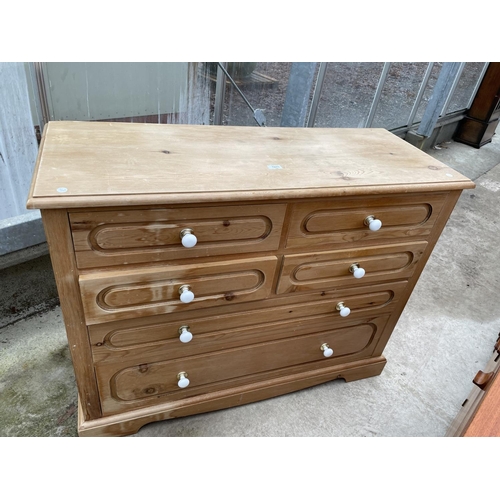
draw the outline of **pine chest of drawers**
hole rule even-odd
[[[79,435],[127,435],[149,422],[227,408],[291,392],[339,378],[349,381],[381,374],[386,361],[382,353],[415,284],[462,190],[475,185],[468,179],[385,130],[233,127],[72,122],[50,122],[45,128],[27,207],[41,209],[79,391]]]

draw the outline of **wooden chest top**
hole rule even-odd
[[[475,187],[471,181],[457,172],[384,129],[276,128],[88,122],[58,122],[49,122],[45,128],[35,173],[27,204],[28,208],[66,208],[73,207],[191,203],[308,198],[312,197],[455,190]]]

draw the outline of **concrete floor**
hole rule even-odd
[[[455,142],[442,145],[442,149],[428,151],[431,155],[473,179],[478,187],[463,193],[415,289],[384,353],[388,360],[385,370],[379,377],[348,383],[337,381],[269,400],[217,412],[150,424],[142,428],[137,436],[443,436],[472,387],[472,378],[487,362],[500,329],[500,308],[498,301],[500,285],[500,243],[498,216],[500,193],[500,139],[495,135],[493,142],[478,150]],[[76,389],[60,311],[58,306],[42,311],[36,308],[30,310],[31,316],[0,328],[0,436],[76,436]]]

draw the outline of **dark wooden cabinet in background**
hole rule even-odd
[[[499,122],[500,114],[500,62],[490,62],[477,93],[472,104],[465,117],[458,126],[454,140],[474,147],[479,148],[491,141]]]

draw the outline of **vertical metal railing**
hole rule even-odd
[[[445,116],[449,107],[452,98],[456,90],[459,81],[465,67],[466,62],[461,62],[459,66],[451,87],[440,114],[440,116]]]
[[[406,124],[407,128],[413,125],[416,114],[419,108],[429,81],[435,62],[429,62],[425,73],[418,92],[413,106]]]
[[[225,92],[226,76],[220,66],[218,66],[217,70],[216,84],[215,95],[214,116],[213,125],[222,125],[223,115],[223,107],[225,96]],[[219,63],[225,66],[227,64],[225,63]]]
[[[306,127],[314,127],[315,120],[323,86],[328,63],[326,62],[321,62],[319,68],[314,92],[310,110],[306,125]]]
[[[470,108],[475,98],[480,85],[487,70],[490,62],[486,62],[483,66],[482,70],[479,76],[468,103],[466,109]]]
[[[383,89],[385,85],[390,68],[392,64],[391,62],[386,62],[383,67],[381,75],[375,93],[368,116],[365,123],[365,128],[371,127],[373,122],[378,105],[379,104]]]
[[[43,67],[43,63],[39,62],[34,62],[33,65],[34,65],[35,75],[38,93],[38,98],[40,103],[41,109],[41,118],[43,122],[39,125],[42,131],[44,127],[49,121],[50,117],[46,88]]]
[[[417,134],[423,137],[430,137],[445,106],[450,100],[456,85],[456,77],[460,70],[463,63],[455,62],[445,62],[442,67],[436,83],[433,89],[433,92],[428,102],[421,121],[417,130]]]
[[[294,62],[291,67],[287,87],[285,99],[283,106],[280,125],[286,127],[305,127],[307,122],[307,112],[309,105],[309,101],[314,82],[314,77],[316,70],[317,62]]]

